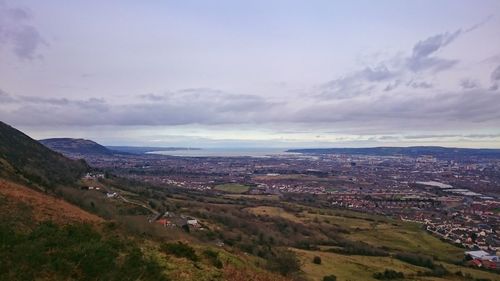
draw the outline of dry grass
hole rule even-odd
[[[55,223],[62,224],[77,222],[102,222],[103,219],[95,215],[89,213],[63,200],[47,195],[24,186],[3,180],[0,180],[0,192],[7,200],[6,205],[2,206],[2,211],[5,216],[5,212],[16,212],[17,203],[22,203],[32,208],[33,217],[36,222],[48,220],[54,221]]]

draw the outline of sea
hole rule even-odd
[[[157,154],[173,156],[190,157],[268,157],[282,155],[292,155],[296,153],[292,153],[286,152],[287,148],[202,148],[198,149],[175,150],[169,151],[152,151],[147,153],[152,154]]]

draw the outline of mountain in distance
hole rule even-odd
[[[88,166],[85,161],[68,159],[61,154],[50,149],[16,129],[0,121],[0,177],[2,177],[25,183],[48,187],[56,185],[73,183],[83,174],[88,170]]]
[[[49,139],[45,139],[39,140],[40,143],[53,150],[69,156],[80,155],[112,155],[118,153],[109,149],[104,146],[97,143],[93,141],[85,139],[65,138],[51,138]]]
[[[292,149],[286,151],[288,152],[310,154],[342,154],[359,155],[382,156],[394,156],[401,155],[414,157],[424,155],[430,155],[435,157],[444,158],[467,157],[499,158],[500,158],[500,149],[484,149],[462,148],[453,148],[434,146],[412,146],[410,147],[379,147],[357,148],[320,148]]]
[[[91,140],[75,138],[51,138],[39,140],[40,143],[53,150],[61,153],[72,158],[78,158],[82,156],[109,156],[117,154],[144,154],[155,151],[168,151],[191,150],[200,150],[197,148],[173,147],[153,147],[131,146],[104,146]]]

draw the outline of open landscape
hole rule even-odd
[[[128,0],[0,0],[0,281],[422,281],[500,281],[500,0],[237,0],[132,1]]]
[[[331,199],[337,192],[335,186],[343,184],[315,170],[313,175],[308,169],[293,176],[255,176],[259,181],[316,183],[331,186],[334,191],[308,192],[307,188],[299,192],[282,189],[276,184],[263,187],[264,183],[252,182],[234,183],[238,176],[224,184],[215,184],[206,188],[193,188],[190,183],[192,171],[186,175],[185,184],[152,180],[169,176],[161,173],[152,165],[153,161],[186,161],[179,157],[88,153],[81,154],[90,162],[90,166],[81,165],[81,160],[71,160],[45,147],[7,125],[2,125],[2,164],[10,166],[1,182],[2,218],[2,235],[33,235],[51,221],[56,235],[64,235],[68,227],[85,227],[96,235],[107,237],[120,236],[123,242],[137,247],[123,249],[124,253],[109,252],[105,255],[124,255],[144,261],[130,278],[179,280],[323,280],[329,276],[338,280],[376,280],[396,272],[400,280],[500,280],[498,272],[494,269],[479,268],[468,259],[466,253],[480,245],[450,241],[430,231],[424,221],[411,220],[395,214],[406,210],[377,208],[373,211],[336,204]],[[75,272],[60,273],[52,262],[72,262],[63,255],[61,261],[50,259],[39,267],[32,267],[34,259],[13,257],[31,270],[24,272],[6,270],[3,276],[8,279],[18,279],[43,273],[52,279],[78,278],[79,274],[102,274],[99,267],[75,265]],[[60,174],[62,181],[53,182],[45,167],[31,165],[34,150],[44,159],[56,158],[66,162],[68,172],[80,167],[80,174]],[[148,161],[151,165],[148,169],[153,175],[146,179],[134,177],[135,172],[123,173],[111,159],[122,156],[130,161]],[[117,271],[106,273],[109,278],[125,278],[122,274],[124,264],[117,260],[113,264]],[[11,248],[4,248],[2,255],[7,257],[2,266],[14,262]],[[285,161],[289,163],[304,160],[244,158],[249,161]],[[441,206],[433,209],[434,214],[451,210],[459,210],[460,205],[449,208]],[[9,144],[14,139],[25,148],[22,152]],[[390,202],[405,202],[404,197],[394,197],[390,190]],[[114,163],[112,167],[94,167],[92,163]],[[14,238],[10,247],[22,247]],[[492,235],[494,243],[498,228],[495,224]],[[495,248],[497,244],[487,244],[485,251]],[[432,198],[420,198],[422,204],[428,202]],[[74,153],[61,151],[74,159]],[[110,267],[111,260],[102,264]],[[412,207],[413,212],[420,212],[418,208]],[[211,161],[203,158],[196,161]]]

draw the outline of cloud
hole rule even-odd
[[[427,134],[423,135],[410,135],[404,136],[404,139],[416,140],[420,139],[424,139],[443,138],[447,138],[460,137],[463,135],[455,134]]]
[[[398,73],[392,71],[384,64],[380,64],[375,67],[367,67],[361,70],[340,78],[332,80],[324,84],[319,87],[317,96],[323,98],[336,98],[338,99],[354,97],[359,95],[368,94],[374,89],[374,84],[385,81],[398,76]]]
[[[7,93],[1,89],[0,90],[0,102],[5,103],[10,103],[14,101],[14,99]]]
[[[414,81],[412,80],[408,82],[407,85],[408,86],[415,89],[429,89],[433,87],[433,85],[431,83],[423,81]]]
[[[500,81],[500,65],[495,68],[495,69],[491,74],[491,80],[494,81]]]
[[[397,79],[399,80],[397,80],[392,83],[387,84],[387,85],[384,89],[384,91],[389,92],[387,91],[391,91],[395,89],[401,84],[401,80]]]
[[[374,67],[367,66],[359,70],[332,80],[323,84],[316,88],[313,95],[321,99],[342,99],[351,98],[359,96],[367,96],[377,92],[390,92],[401,86],[405,86],[411,89],[428,89],[433,88],[434,84],[424,81],[415,81],[420,80],[422,75],[434,75],[437,73],[451,68],[458,63],[458,60],[452,59],[447,59],[436,56],[439,51],[453,42],[461,35],[465,33],[470,32],[482,26],[485,22],[467,29],[465,32],[460,29],[453,32],[446,32],[431,36],[423,40],[418,41],[413,47],[410,54],[402,57],[398,56],[389,59],[377,61]]]
[[[465,78],[460,81],[460,86],[463,87],[461,88],[466,90],[469,89],[478,88],[480,83],[475,80],[469,78]]]
[[[30,23],[32,18],[30,13],[28,10],[21,8],[12,8],[0,1],[0,48],[10,48],[13,53],[19,58],[25,60],[32,60],[38,56],[37,52],[40,46],[45,45],[45,41],[37,29]]]
[[[303,127],[308,129],[321,128],[330,128],[342,133],[367,134],[371,133],[384,134],[388,132],[409,133],[416,130],[433,131],[443,127],[449,130],[463,130],[494,127],[500,123],[500,113],[497,108],[500,103],[500,94],[479,87],[465,90],[458,90],[435,93],[428,92],[417,95],[406,95],[406,88],[398,88],[385,94],[319,101],[311,97],[303,97],[298,100],[272,100],[253,95],[238,95],[217,90],[203,88],[182,90],[152,95],[139,95],[134,99],[128,99],[119,103],[97,98],[81,99],[40,98],[36,97],[8,95],[4,92],[0,92],[0,99],[7,99],[11,102],[0,109],[0,119],[14,125],[35,126],[92,126],[96,125],[127,126],[163,126],[200,124],[229,126],[238,125],[266,126],[272,124],[291,130]]]
[[[441,128],[466,130],[481,127],[493,127],[500,122],[500,113],[497,108],[500,103],[500,95],[491,93],[484,89],[477,88],[464,91],[449,91],[441,93],[428,93],[421,95],[407,95],[402,91],[389,95],[381,95],[340,100],[310,104],[297,111],[291,118],[294,122],[317,123],[329,124],[338,129],[351,129],[360,133],[364,133],[372,131],[379,132],[386,130],[392,130],[400,132],[419,129],[430,130]]]
[[[493,83],[490,87],[489,90],[492,91],[496,91],[499,89],[500,79],[500,65],[495,68],[495,69],[491,74],[491,79]]]
[[[267,121],[265,112],[273,112],[273,108],[280,104],[276,102],[268,101],[261,97],[252,95],[237,95],[217,90],[205,88],[188,89],[162,94],[155,94],[139,95],[137,101],[129,101],[125,103],[113,103],[100,98],[91,98],[83,100],[75,100],[71,99],[29,96],[17,96],[13,98],[14,107],[7,111],[0,112],[0,118],[9,119],[15,124],[28,125],[111,125],[171,125],[194,124],[232,124],[261,122],[261,120]],[[27,111],[31,114],[20,114]]]
[[[413,48],[411,56],[407,60],[407,67],[414,72],[429,70],[437,72],[447,69],[455,65],[459,60],[452,60],[435,57],[431,57],[431,55],[453,42],[458,36],[462,34],[462,30],[458,30],[451,33],[447,32],[432,36],[424,40],[419,41]]]

